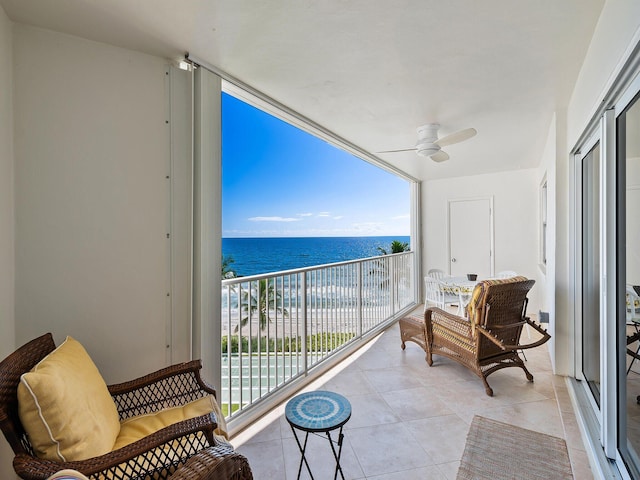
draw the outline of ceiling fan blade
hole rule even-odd
[[[477,131],[473,128],[469,128],[451,134],[444,137],[434,142],[435,143],[442,147],[461,142],[470,138],[471,138],[477,134]]]
[[[415,151],[416,149],[416,147],[412,147],[412,148],[403,149],[393,150],[381,151],[375,152],[378,154],[389,153],[393,153],[411,151]]]
[[[447,160],[450,158],[448,154],[441,150],[430,156],[432,160],[439,163]]]

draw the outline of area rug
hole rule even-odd
[[[475,415],[471,424],[457,476],[457,480],[480,480],[519,479],[523,480],[536,479],[573,479],[566,443],[563,439]]]

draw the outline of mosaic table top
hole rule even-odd
[[[289,423],[300,429],[308,431],[328,431],[339,427],[345,424],[349,419],[351,415],[351,406],[349,401],[342,395],[328,391],[314,391],[297,395],[288,402],[285,408],[285,415]]]

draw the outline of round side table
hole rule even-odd
[[[309,434],[316,434],[325,433],[329,441],[336,463],[334,476],[335,480],[339,471],[343,480],[344,476],[340,463],[340,459],[344,435],[342,431],[343,427],[350,418],[351,414],[351,405],[345,397],[336,393],[328,391],[314,391],[298,395],[289,400],[285,408],[285,416],[290,425],[301,454],[297,478],[299,479],[304,464],[313,480],[313,475],[305,456]],[[299,440],[296,429],[305,432],[304,444]],[[339,429],[337,441],[331,438],[331,431]],[[338,445],[337,452],[334,444]]]

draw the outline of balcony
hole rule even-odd
[[[482,383],[474,374],[449,359],[437,357],[433,367],[427,367],[422,349],[410,342],[402,352],[396,319],[422,306],[418,306],[412,252],[397,254],[223,281],[222,336],[222,386],[219,398],[232,430],[238,432],[231,441],[249,459],[255,478],[295,478],[300,454],[283,411],[287,400],[300,391],[327,389],[344,394],[352,404],[353,414],[346,426],[342,463],[346,478],[407,479],[416,478],[455,479],[470,422],[476,414],[566,439],[576,479],[593,478],[563,377],[553,376],[547,347],[527,351],[527,364],[536,381],[529,384],[520,369],[504,369],[489,377],[496,396],[487,397]],[[310,464],[316,478],[332,478],[333,457],[325,438],[310,436]]]
[[[359,347],[374,335],[416,305],[417,299],[414,277],[414,252],[395,254],[240,278],[227,279],[222,281],[222,347],[220,404],[231,426],[242,425],[257,415],[256,408],[266,409],[293,388],[298,388],[337,361]]]
[[[427,366],[422,349],[411,343],[402,352],[397,323],[393,323],[352,355],[306,386],[304,390],[327,389],[341,393],[349,399],[354,411],[345,428],[345,440],[341,461],[346,479],[455,479],[470,422],[476,414],[566,439],[575,478],[586,479],[593,478],[563,377],[553,375],[547,348],[543,346],[527,351],[527,365],[535,378],[534,384],[528,382],[520,369],[510,368],[495,373],[489,378],[495,392],[494,398],[486,396],[482,382],[467,370],[449,359],[436,356],[433,368]],[[232,444],[249,459],[255,478],[284,479],[296,478],[300,454],[284,415],[284,401],[231,440]],[[333,478],[333,458],[326,439],[311,436],[307,454],[315,478]],[[309,478],[304,470],[301,478]]]

